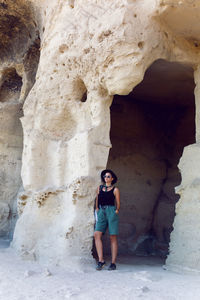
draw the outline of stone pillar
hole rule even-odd
[[[200,171],[200,144],[195,144],[189,146],[184,149],[184,152],[179,164],[182,176],[182,182],[180,186],[176,188],[177,193],[179,193],[181,197],[176,207],[176,215],[174,223],[174,229],[171,235],[170,249],[170,253],[167,259],[166,264],[168,269],[184,271],[200,271],[200,222],[199,218],[200,210]]]
[[[94,225],[94,203],[97,186],[100,180],[99,173],[106,166],[110,145],[109,133],[110,125],[110,113],[109,109],[112,99],[100,84],[91,46],[85,39],[89,39],[88,33],[83,33],[83,28],[88,28],[87,14],[79,10],[73,15],[73,8],[63,1],[58,6],[56,1],[52,1],[48,9],[49,14],[45,11],[44,25],[41,29],[41,48],[40,59],[35,84],[26,99],[24,107],[24,116],[21,120],[24,134],[24,143],[22,161],[22,178],[24,190],[19,196],[18,201],[19,218],[15,230],[12,245],[23,257],[37,259],[41,262],[68,265],[73,264],[73,268],[83,260],[93,260],[91,255]],[[83,53],[92,58],[83,59]]]
[[[199,103],[200,97],[200,70],[198,67],[195,74],[196,89],[195,87],[196,107],[196,139],[197,143],[186,147],[180,160],[179,167],[182,177],[181,185],[176,188],[176,191],[181,197],[176,207],[176,215],[174,223],[174,229],[171,235],[170,249],[170,253],[167,259],[166,264],[168,269],[189,272],[200,272],[200,107]]]
[[[94,203],[97,185],[99,184],[99,173],[106,166],[110,145],[109,135],[110,121],[110,115],[109,108],[112,97],[105,94],[103,96],[97,87],[95,90],[88,90],[86,103],[77,102],[77,95],[74,88],[73,95],[76,99],[72,102],[60,99],[54,104],[54,100],[49,98],[45,99],[45,92],[34,113],[29,106],[25,107],[25,114],[22,120],[24,132],[24,143],[22,177],[25,191],[19,196],[18,203],[19,219],[16,225],[12,246],[25,258],[37,259],[46,264],[60,264],[76,268],[86,261],[92,261],[91,253],[94,227]],[[30,95],[30,100],[38,90],[37,83]],[[76,90],[81,91],[79,85]],[[68,89],[72,90],[69,83]],[[62,109],[58,108],[61,104]]]

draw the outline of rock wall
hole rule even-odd
[[[0,120],[1,128],[0,153],[1,168],[0,173],[0,187],[1,191],[0,202],[0,236],[7,236],[12,235],[14,225],[17,213],[16,200],[19,189],[22,183],[20,174],[21,168],[22,144],[23,134],[21,124],[19,119],[22,115],[22,104],[18,100],[22,82],[20,77],[16,73],[15,69],[7,69],[4,74],[0,92]]]
[[[0,172],[0,187],[1,191],[0,202],[0,235],[11,239],[17,216],[17,204],[16,202],[18,193],[22,185],[21,174],[21,166],[23,142],[23,133],[20,119],[23,115],[23,102],[32,86],[35,79],[35,74],[38,62],[39,50],[39,44],[38,35],[31,11],[26,1],[0,1],[0,37],[1,41],[0,48],[0,118],[1,129],[0,150],[1,169]]]
[[[125,95],[131,92],[136,85],[142,81],[146,69],[155,61],[160,58],[170,61],[175,61],[195,68],[199,63],[199,28],[193,20],[199,20],[200,6],[198,1],[179,1],[155,0],[133,1],[129,0],[117,1],[94,0],[54,1],[9,0],[0,2],[1,29],[1,54],[1,69],[3,74],[9,68],[14,68],[17,74],[22,77],[22,85],[18,101],[19,103],[24,101],[22,122],[23,132],[22,177],[23,189],[18,197],[18,205],[19,219],[16,225],[13,242],[15,249],[25,256],[32,257],[51,263],[70,262],[76,262],[84,258],[91,258],[93,223],[93,204],[96,186],[99,182],[99,172],[106,166],[111,145],[109,136],[110,124],[110,106],[114,94]],[[176,244],[170,247],[176,251]],[[158,173],[154,166],[153,172]]]

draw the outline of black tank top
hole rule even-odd
[[[115,206],[115,197],[114,192],[115,186],[112,190],[105,192],[107,191],[103,191],[103,186],[100,186],[98,197],[98,207],[101,206]]]

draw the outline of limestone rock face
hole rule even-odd
[[[0,48],[0,114],[1,133],[0,144],[0,159],[1,163],[0,178],[0,183],[1,193],[0,200],[3,206],[0,217],[3,221],[0,225],[0,235],[12,236],[13,228],[16,222],[17,208],[16,201],[18,193],[22,184],[21,175],[21,166],[23,142],[23,133],[20,120],[23,114],[23,102],[32,86],[34,82],[39,53],[38,48],[38,33],[36,29],[36,24],[33,17],[33,14],[30,9],[30,5],[25,1],[1,1],[0,6],[0,37],[1,41]]]
[[[99,172],[106,167],[111,146],[110,135],[110,107],[114,95],[128,95],[143,79],[146,70],[153,62],[160,59],[182,64],[186,68],[197,68],[200,60],[199,51],[200,33],[198,23],[190,20],[199,20],[200,12],[199,0],[187,1],[148,0],[138,1],[124,0],[106,1],[87,0],[61,1],[17,0],[0,1],[0,35],[1,41],[0,50],[0,102],[1,123],[6,125],[0,141],[0,158],[2,162],[1,177],[2,203],[7,203],[11,212],[15,209],[16,197],[19,217],[15,229],[12,245],[25,257],[35,258],[50,263],[79,262],[83,259],[91,259],[92,239],[94,222],[93,209],[96,188],[99,183]],[[138,174],[142,169],[141,182],[146,181],[147,192],[150,196],[147,211],[151,212],[158,196],[162,181],[166,174],[165,164],[161,161],[151,162],[157,150],[155,146],[149,146],[145,153],[140,153],[140,146],[135,157],[128,153],[115,162],[124,166],[128,160],[133,170],[136,164],[135,174],[126,174],[127,178],[138,179]],[[131,221],[124,225],[123,235],[126,239],[126,231],[132,232],[138,228],[138,232],[143,232],[153,220],[149,216],[136,213],[136,217],[141,216],[137,226]],[[172,185],[176,180],[173,174],[174,162],[169,172],[168,180],[161,188],[171,198]],[[137,126],[142,125],[141,132],[149,129],[142,116],[138,114]],[[196,123],[196,136],[199,141],[199,107],[197,102]],[[171,251],[176,253],[176,238],[178,234],[175,229],[173,234],[175,242],[171,243]],[[168,204],[160,204],[156,211],[167,211]],[[142,189],[138,182],[136,194],[141,197]],[[9,220],[3,208],[1,218]],[[180,266],[184,257],[179,250]],[[199,83],[199,72],[194,79]],[[185,242],[189,248],[189,240],[186,236]],[[151,185],[148,179],[153,173]],[[153,223],[160,222],[158,216]],[[135,210],[133,203],[129,210]],[[181,195],[180,203],[185,203]],[[150,137],[156,135],[152,130]],[[137,207],[137,211],[141,212],[141,207]],[[130,204],[125,200],[127,208]],[[183,197],[189,198],[189,193]]]
[[[174,224],[174,231],[172,232],[170,245],[171,249],[171,253],[167,259],[167,265],[169,269],[174,270],[189,272],[194,271],[198,273],[200,268],[199,263],[199,241],[198,237],[199,231],[199,218],[198,214],[199,208],[199,157],[200,154],[199,149],[199,144],[194,144],[196,145],[191,145],[185,148],[184,152],[179,164],[179,168],[181,169],[182,177],[182,183],[178,186],[176,190],[181,196],[181,201],[177,204],[176,211],[176,216]],[[190,241],[189,246],[185,241]],[[178,256],[178,252],[182,254]]]

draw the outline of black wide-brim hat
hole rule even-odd
[[[110,173],[112,175],[113,179],[112,184],[115,184],[116,183],[118,179],[114,172],[113,171],[109,169],[106,169],[102,171],[101,174],[101,178],[102,182],[106,183],[105,182],[104,176],[106,173]]]

